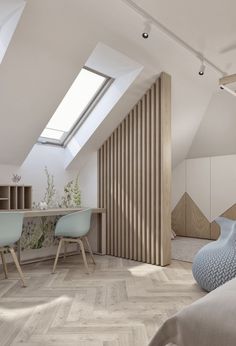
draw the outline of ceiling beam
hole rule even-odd
[[[236,74],[231,75],[225,76],[219,79],[219,84],[221,85],[225,85],[229,84],[236,83]]]
[[[231,88],[228,86],[226,85],[231,84],[232,84],[236,83],[236,74],[231,75],[225,76],[219,79],[219,82],[220,88],[226,91],[234,96],[236,96],[236,91]]]

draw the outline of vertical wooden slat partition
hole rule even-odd
[[[170,241],[171,219],[170,195],[171,187],[171,139],[170,124],[171,102],[171,77],[163,72],[158,79],[130,112],[99,150],[98,154],[99,170],[99,207],[106,208],[107,212],[107,254],[159,265],[166,265],[170,263]]]

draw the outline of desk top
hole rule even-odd
[[[24,215],[24,217],[36,217],[49,216],[64,215],[78,211],[81,211],[85,209],[86,208],[56,208],[52,209],[47,209],[43,210],[39,209],[26,210],[22,210],[16,211],[15,212],[22,212]],[[102,208],[92,208],[92,213],[99,214],[106,213],[106,209]],[[5,212],[10,212],[10,211],[4,211]],[[11,212],[14,212],[14,211],[11,211]]]

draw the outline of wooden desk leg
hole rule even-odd
[[[17,242],[17,258],[20,265],[21,263],[21,245],[20,238]]]
[[[106,255],[106,213],[102,213],[101,216],[101,224],[100,239],[101,249],[101,253],[102,255]]]

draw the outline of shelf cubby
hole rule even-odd
[[[32,209],[32,186],[16,185],[0,185],[0,209],[1,211],[6,210],[27,210]]]
[[[9,199],[0,199],[0,210],[9,210]]]
[[[9,199],[9,193],[10,187],[5,185],[1,185],[3,186],[0,186],[0,199]]]
[[[10,186],[10,209],[12,210],[16,210],[17,208],[17,187],[15,186]]]
[[[17,186],[17,209],[24,209],[24,191],[23,186]]]
[[[31,186],[25,186],[24,189],[24,209],[31,209],[32,207],[32,190]]]

